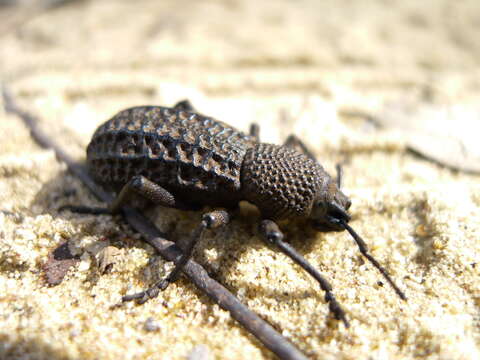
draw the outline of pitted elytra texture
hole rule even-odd
[[[244,161],[241,179],[245,196],[259,208],[264,216],[279,219],[291,216],[307,216],[310,212],[315,197],[324,180],[329,178],[322,167],[318,163],[288,147],[261,143],[248,150]]]
[[[187,188],[193,194],[197,191],[218,192],[237,192],[240,188],[240,171],[245,152],[255,143],[252,138],[221,122],[198,114],[177,109],[148,106],[124,110],[100,127],[95,133],[87,150],[87,156],[92,174],[96,181],[117,191],[133,176],[142,175],[154,182],[173,188]]]

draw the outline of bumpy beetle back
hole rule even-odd
[[[97,182],[118,191],[133,176],[142,175],[154,182],[169,189],[183,193],[194,201],[207,204],[211,194],[215,194],[221,199],[223,193],[233,198],[238,195],[240,188],[240,172],[243,159],[247,151],[255,142],[253,138],[221,122],[199,114],[182,110],[153,106],[144,106],[123,110],[97,129],[87,150],[87,158],[91,172]]]

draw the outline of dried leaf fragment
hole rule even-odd
[[[52,286],[60,284],[70,268],[75,265],[79,262],[79,257],[73,255],[70,251],[67,240],[62,243],[49,254],[47,261],[44,266],[44,270],[46,278],[47,283]]]

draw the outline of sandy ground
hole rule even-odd
[[[0,77],[10,85],[19,102],[41,118],[43,127],[80,160],[94,128],[121,109],[140,104],[170,104],[189,97],[198,109],[246,131],[251,121],[260,122],[262,141],[279,143],[292,132],[302,137],[332,174],[337,161],[345,161],[344,191],[352,198],[352,226],[367,240],[375,257],[386,266],[410,300],[402,302],[371,265],[364,261],[347,233],[319,234],[295,224],[283,224],[289,241],[329,279],[352,324],[350,329],[331,319],[318,286],[286,257],[262,243],[255,228],[260,216],[252,207],[242,206],[242,213],[228,228],[208,233],[194,257],[217,279],[313,359],[479,359],[480,338],[480,190],[479,177],[450,170],[414,155],[406,149],[404,137],[376,128],[368,120],[344,115],[353,112],[375,113],[388,102],[406,98],[438,104],[478,105],[480,84],[480,6],[477,1],[275,1],[262,3],[252,0],[196,1],[103,1],[78,1],[33,15],[1,7],[2,31],[0,38]],[[53,156],[33,143],[25,127],[16,117],[0,112],[0,209],[12,213],[0,213],[0,357],[4,359],[182,359],[200,353],[216,359],[273,358],[271,353],[183,278],[145,306],[129,304],[114,308],[122,295],[142,289],[172,267],[162,260],[148,264],[154,254],[119,218],[86,216],[56,212],[59,206],[72,203],[97,204],[92,195]],[[200,213],[158,209],[148,212],[162,230],[181,243],[200,220]],[[59,286],[47,287],[43,271],[50,252],[64,240],[80,259]],[[117,249],[113,266],[103,274],[98,267],[98,252],[107,245]]]

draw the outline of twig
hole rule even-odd
[[[257,315],[251,311],[223,286],[209,276],[204,268],[190,259],[183,269],[184,274],[191,280],[193,284],[203,292],[222,308],[230,312],[231,316],[234,318],[269,349],[281,359],[307,359],[296,347],[283,337],[271,326]],[[86,172],[84,166],[76,162],[39,128],[37,118],[17,106],[7,89],[3,86],[2,91],[5,110],[20,117],[29,129],[32,137],[43,148],[53,149],[58,160],[66,163],[70,171],[80,179],[91,191],[96,197],[105,202],[110,202],[112,197],[97,186]],[[145,217],[137,211],[131,208],[125,207],[122,211],[127,222],[137,231],[142,234],[145,241],[149,244],[166,260],[173,261],[181,255],[181,249],[172,242],[164,238],[159,230]]]

